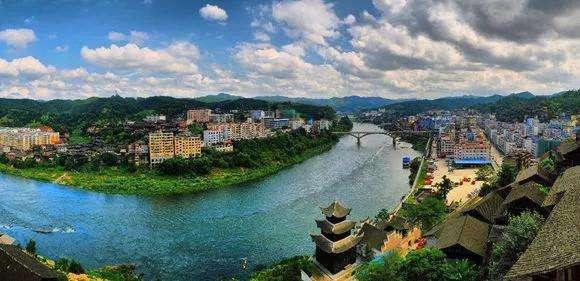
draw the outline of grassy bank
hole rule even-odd
[[[267,165],[254,168],[238,168],[214,169],[209,175],[201,176],[186,176],[178,177],[161,175],[153,170],[139,170],[133,173],[113,167],[104,168],[99,171],[74,171],[66,170],[61,167],[41,166],[20,169],[9,165],[0,163],[0,172],[16,176],[48,182],[53,182],[64,185],[77,187],[88,190],[110,193],[148,195],[164,195],[194,193],[214,189],[235,186],[257,181],[274,174],[285,168],[332,149],[332,144],[326,144],[319,147],[309,149],[283,163]]]

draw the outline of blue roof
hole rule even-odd
[[[455,165],[456,164],[465,165],[478,165],[489,164],[491,163],[489,159],[481,158],[475,158],[473,159],[464,159],[454,160]]]

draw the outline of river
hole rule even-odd
[[[96,193],[59,185],[0,175],[0,231],[12,236],[24,245],[28,239],[35,239],[38,253],[52,258],[65,257],[73,258],[89,268],[110,264],[134,263],[147,280],[158,278],[162,280],[218,280],[230,277],[247,278],[254,266],[269,263],[297,254],[312,254],[314,246],[307,233],[317,231],[314,219],[322,217],[319,207],[337,199],[352,208],[352,217],[359,220],[374,216],[380,208],[393,208],[409,189],[408,180],[409,171],[401,168],[401,158],[405,153],[416,157],[418,153],[408,148],[392,149],[390,136],[372,135],[363,138],[360,148],[356,144],[356,140],[349,136],[342,137],[332,150],[285,170],[260,182],[241,187],[229,188],[185,196],[163,197],[145,197]],[[376,126],[368,124],[355,124],[354,130],[380,130]],[[52,233],[45,234],[34,232],[34,229],[51,229]],[[240,263],[244,257],[248,259],[248,268],[243,270]]]

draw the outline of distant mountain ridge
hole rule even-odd
[[[513,93],[507,96],[497,94],[489,96],[477,96],[469,95],[450,97],[444,97],[430,100],[428,99],[391,99],[379,97],[372,97],[352,96],[342,97],[322,98],[288,97],[280,95],[272,96],[263,96],[253,97],[253,99],[271,102],[286,102],[297,103],[320,106],[329,106],[339,112],[346,113],[350,113],[387,107],[391,108],[391,105],[399,104],[395,107],[417,106],[420,109],[437,109],[443,107],[440,109],[450,109],[475,105],[495,102],[504,97],[512,96],[524,99],[534,99],[536,96],[529,92],[525,92]],[[209,103],[229,101],[243,99],[243,97],[224,93],[219,93],[215,95],[208,95],[194,99],[199,101]]]
[[[365,97],[355,96],[324,98],[295,98],[283,96],[259,96],[252,98],[269,102],[284,102],[297,103],[320,106],[329,106],[337,111],[345,113],[353,113],[362,110],[376,108],[397,102],[403,101],[405,100],[396,100],[379,97]],[[219,102],[241,99],[244,97],[223,93],[219,93],[219,94],[200,97],[195,99],[202,102]]]

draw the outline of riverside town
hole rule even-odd
[[[0,281],[580,281],[580,8],[580,1],[504,0],[500,1],[342,0],[238,0],[0,1]]]

